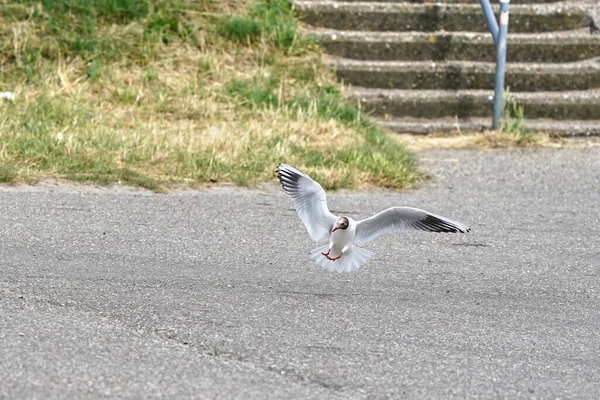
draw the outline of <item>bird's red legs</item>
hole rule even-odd
[[[327,259],[331,261],[335,261],[341,258],[343,254],[341,252],[339,256],[334,258],[330,257],[329,258],[329,254],[331,250],[330,248],[327,253],[323,253],[321,254],[327,258]]]

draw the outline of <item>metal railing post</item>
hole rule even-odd
[[[481,5],[488,27],[493,39],[496,49],[496,66],[494,95],[493,116],[492,129],[498,129],[502,115],[503,96],[504,92],[507,40],[509,13],[509,6],[510,0],[500,0],[500,7],[499,24],[496,18],[489,0],[480,0]]]
[[[499,29],[497,20],[489,0],[479,0],[490,32],[493,38],[495,45],[498,41],[498,33]]]
[[[510,0],[500,0],[500,9],[499,24],[498,39],[496,42],[497,53],[496,62],[495,87],[492,130],[495,130],[499,128],[502,112],[505,78],[506,54],[509,13],[509,6]]]

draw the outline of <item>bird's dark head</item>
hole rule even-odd
[[[346,229],[349,227],[349,219],[346,217],[342,217],[337,220],[336,225],[333,230],[332,232],[334,232],[339,229],[345,230]]]

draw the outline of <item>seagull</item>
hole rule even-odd
[[[319,183],[297,169],[287,164],[279,164],[275,172],[285,193],[289,196],[298,215],[304,224],[312,240],[318,243],[328,243],[310,251],[311,258],[321,267],[330,271],[343,272],[350,272],[359,268],[368,262],[374,254],[370,251],[357,246],[368,242],[382,235],[394,232],[405,231],[416,231],[458,233],[470,232],[470,228],[464,224],[417,208],[407,207],[391,207],[366,219],[356,221],[347,216],[338,217],[330,212],[327,205],[325,192]]]

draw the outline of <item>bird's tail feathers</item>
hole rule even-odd
[[[311,258],[321,267],[330,271],[335,271],[339,273],[344,272],[350,272],[359,268],[370,260],[373,255],[373,253],[365,249],[359,247],[353,246],[348,250],[344,254],[341,258],[334,261],[329,260],[321,253],[326,253],[329,249],[328,244],[314,249],[310,251]]]

